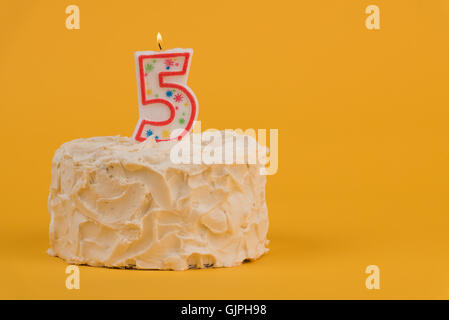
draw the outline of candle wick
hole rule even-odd
[[[162,49],[161,44],[159,42],[158,45],[160,49],[161,51]]]

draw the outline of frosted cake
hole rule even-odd
[[[50,255],[59,257],[70,263],[112,267],[183,270],[191,268],[224,267],[236,266],[245,261],[257,259],[267,251],[268,216],[265,195],[266,176],[259,174],[260,164],[175,164],[170,159],[170,150],[175,142],[157,143],[152,138],[140,143],[128,137],[113,136],[78,139],[65,143],[55,153],[52,164],[50,192],[48,202],[50,217]]]

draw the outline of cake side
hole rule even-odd
[[[184,270],[189,268],[218,267],[228,267],[238,265],[247,259],[256,259],[267,251],[268,216],[265,198],[266,177],[259,174],[260,164],[175,164],[169,159],[171,143],[157,143],[151,139],[140,144],[129,138],[116,136],[73,140],[64,144],[56,151],[52,164],[52,177],[48,202],[50,217],[50,255],[61,257],[70,263],[98,266]]]

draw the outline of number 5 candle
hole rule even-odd
[[[198,105],[197,100],[192,90],[186,86],[191,58],[193,53],[193,49],[174,49],[159,52],[149,51],[136,52],[135,55],[137,74],[139,109],[139,120],[133,135],[136,141],[143,141],[150,137],[154,137],[157,142],[173,140],[179,140],[191,130],[198,113]]]

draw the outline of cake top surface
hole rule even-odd
[[[150,165],[154,168],[164,170],[169,167],[183,168],[188,171],[199,169],[200,165],[204,165],[204,162],[199,163],[194,161],[187,163],[174,158],[173,148],[177,145],[176,156],[185,151],[179,150],[180,142],[175,141],[163,142],[156,142],[154,138],[149,138],[143,142],[138,142],[131,138],[119,136],[110,136],[83,138],[77,139],[64,143],[56,152],[52,162],[58,162],[65,158],[70,158],[75,163],[81,163],[85,166],[97,166],[107,162],[118,162],[135,163],[141,165]],[[253,137],[246,135],[240,135],[233,131],[227,132],[227,137],[222,130],[220,133],[223,139],[201,139],[201,134],[191,134],[183,139],[182,144],[188,144],[187,151],[187,159],[194,160],[193,152],[198,152],[203,154],[201,158],[205,159],[203,153],[212,154],[218,151],[224,162],[225,152],[229,142],[233,151],[233,162],[227,164],[239,166],[243,165],[247,166],[247,161],[243,164],[235,164],[235,155],[241,150],[245,156],[250,142],[255,146],[261,148]],[[235,143],[237,137],[242,137],[246,139],[242,146]]]

